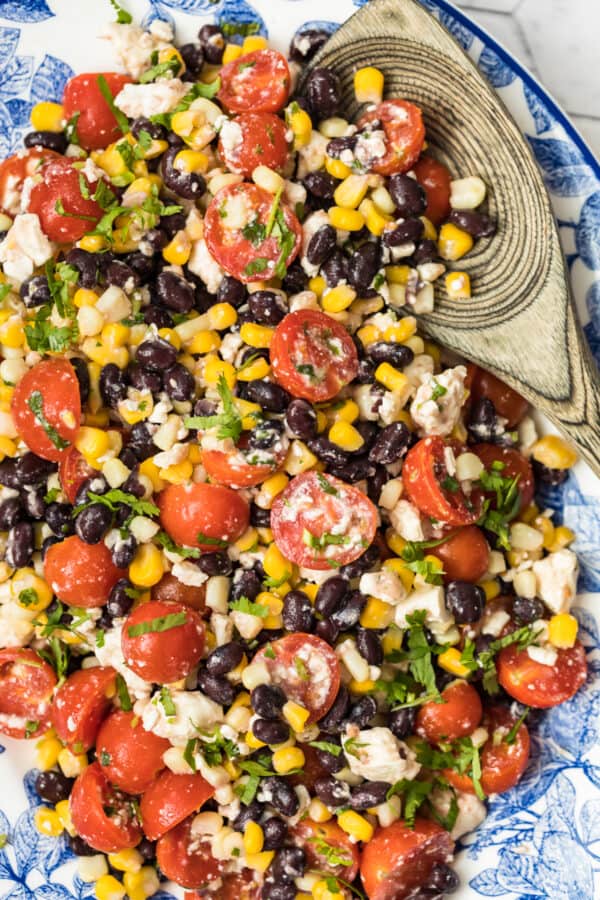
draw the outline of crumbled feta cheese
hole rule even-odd
[[[132,311],[132,304],[130,300],[122,289],[115,285],[110,285],[102,294],[97,301],[95,305],[95,309],[102,314],[105,321],[109,323],[115,323],[130,316]]]
[[[411,415],[416,424],[420,427],[420,433],[424,435],[440,435],[444,436],[450,434],[460,418],[460,413],[465,393],[464,384],[467,372],[465,367],[461,365],[444,371],[436,376],[431,375],[423,377],[410,409]]]
[[[363,574],[360,579],[359,588],[362,594],[373,597],[395,606],[403,600],[406,596],[406,589],[403,583],[397,574],[390,570],[383,569],[379,571]]]
[[[403,373],[405,374],[413,388],[418,388],[421,384],[428,376],[432,376],[434,371],[434,359],[428,354],[416,355],[411,363],[403,368]]]
[[[450,628],[454,624],[454,620],[446,607],[444,590],[442,586],[429,584],[418,588],[412,592],[396,608],[396,624],[401,628],[409,627],[405,617],[419,610],[426,610],[426,623],[432,631],[442,633]]]
[[[110,666],[123,676],[131,696],[138,699],[147,698],[151,693],[152,685],[137,675],[126,665],[122,651],[121,638],[123,620],[114,620],[113,628],[104,632],[104,642],[102,646],[95,646],[94,651],[101,666]]]
[[[298,149],[298,155],[297,178],[301,179],[310,172],[316,171],[324,166],[327,146],[329,141],[314,128],[308,144]]]
[[[171,698],[176,711],[175,715],[168,716],[160,699],[160,693],[155,693],[151,699],[142,700],[135,704],[135,715],[140,715],[144,729],[169,740],[176,746],[182,746],[190,739],[198,736],[198,731],[210,729],[223,720],[223,708],[199,691],[171,691]]]
[[[188,586],[199,587],[207,581],[208,576],[204,573],[192,562],[184,560],[180,560],[174,564],[170,573],[180,582]]]
[[[240,125],[234,120],[223,117],[224,118],[219,131],[220,140],[224,150],[229,151],[233,153],[241,147],[243,143],[243,133]],[[237,171],[232,165],[227,165],[233,171]]]
[[[405,499],[400,499],[390,513],[390,523],[398,535],[408,541],[423,541],[425,538],[420,512],[411,502]]]
[[[553,667],[557,660],[557,651],[554,647],[548,646],[541,647],[541,646],[530,645],[527,649],[527,654],[532,660],[548,667]]]
[[[252,205],[244,193],[237,193],[229,195],[220,209],[222,220],[222,226],[228,230],[241,230],[253,220],[256,219],[256,213]]]
[[[251,640],[258,635],[262,629],[263,625],[262,619],[258,616],[234,610],[230,613],[230,617],[233,624],[245,640]]]
[[[346,752],[347,736],[341,740],[346,753],[348,764],[352,772],[370,781],[382,781],[393,784],[402,779],[413,780],[421,768],[413,751],[404,743],[396,739],[389,727],[377,727],[359,731]]]
[[[576,595],[576,588],[578,572],[577,557],[571,550],[563,549],[552,553],[544,558],[533,563],[533,571],[536,577],[537,587],[537,593],[547,607],[555,614],[569,612]]]
[[[107,28],[104,35],[112,44],[118,62],[137,80],[151,64],[151,57],[153,52],[169,46],[173,38],[171,26],[167,23],[160,22],[161,28],[156,27],[158,20],[154,20],[149,31],[144,31],[141,27],[131,24],[111,23]]]
[[[458,814],[453,828],[450,835],[453,840],[457,840],[466,834],[472,832],[483,822],[487,815],[487,810],[485,804],[473,794],[462,792],[452,792],[448,790],[435,789],[430,796],[431,802],[441,817],[445,818],[449,813],[454,796],[458,807]]]
[[[177,465],[187,458],[189,449],[188,445],[184,443],[174,443],[168,450],[155,454],[153,461],[156,466],[162,469],[173,465]]]
[[[174,109],[189,89],[178,77],[173,79],[145,84],[138,84],[126,83],[115,98],[114,102],[117,108],[130,118],[144,117],[148,118],[153,115],[167,113]]]
[[[3,271],[8,278],[18,283],[22,283],[33,274],[34,268],[41,266],[53,256],[55,246],[42,231],[39,218],[35,213],[21,213],[15,217],[14,221],[0,245],[0,262],[3,266]]]
[[[381,130],[363,132],[359,134],[354,149],[354,158],[364,170],[368,170],[382,157],[387,153],[387,146],[385,133]]]
[[[292,312],[303,309],[320,309],[317,296],[313,291],[305,290],[293,295],[289,297],[289,311]]]
[[[293,209],[295,208],[297,204],[303,204],[306,202],[307,194],[306,188],[301,184],[290,180],[286,180],[284,185],[283,196]]]
[[[188,265],[188,269],[194,274],[202,279],[209,293],[216,293],[224,275],[223,270],[211,255],[204,239],[202,239],[194,242]]]

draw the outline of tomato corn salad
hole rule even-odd
[[[414,312],[431,310],[436,278],[457,301],[469,300],[468,274],[445,269],[496,228],[484,211],[485,185],[476,175],[450,172],[426,152],[421,110],[403,98],[383,99],[383,75],[374,67],[357,70],[354,89],[365,110],[355,125],[340,117],[340,91],[335,72],[317,67],[307,80],[305,96],[293,98],[296,70],[326,39],[316,30],[293,40],[289,62],[257,35],[233,45],[216,26],[203,25],[196,42],[176,48],[169,25],[156,21],[146,33],[121,12],[107,34],[126,73],[81,74],[68,81],[62,104],[38,103],[23,151],[0,164],[3,239],[0,323],[0,732],[37,741],[37,828],[46,835],[64,835],[99,900],[145,900],[168,877],[188,890],[187,897],[304,900],[438,898],[456,889],[453,843],[485,818],[485,798],[514,787],[529,762],[528,713],[569,700],[586,680],[586,660],[572,613],[577,572],[572,533],[534,502],[535,479],[559,484],[576,457],[558,435],[538,437],[525,400],[484,370],[452,361],[417,334]]]

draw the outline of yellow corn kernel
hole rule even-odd
[[[311,895],[314,900],[337,900],[340,895],[339,889],[335,892],[331,891],[328,885],[328,881],[324,879],[320,879],[311,887]]]
[[[341,208],[342,207],[334,206],[328,210],[329,219],[332,226],[339,229],[352,232],[361,230],[365,224],[365,220],[363,214],[357,210]]]
[[[286,774],[295,769],[302,769],[305,763],[305,756],[302,750],[298,747],[287,747],[274,751],[272,758],[272,765],[275,771],[279,774]]]
[[[36,743],[36,759],[37,767],[43,771],[48,771],[58,764],[58,756],[63,748],[62,744],[56,737],[44,737]]]
[[[282,708],[282,712],[284,717],[294,732],[299,733],[303,731],[310,714],[308,710],[293,701],[287,701]]]
[[[173,166],[178,170],[187,173],[194,173],[199,172],[204,173],[208,170],[209,160],[206,154],[202,152],[189,149],[183,149],[174,157]]]
[[[258,535],[257,531],[254,527],[250,526],[233,545],[241,552],[249,552],[258,545]]]
[[[390,363],[384,362],[379,365],[375,372],[375,378],[388,389],[402,395],[410,387],[410,383],[406,375],[395,368]]]
[[[383,651],[385,657],[388,657],[392,652],[401,650],[403,641],[403,633],[399,628],[392,624],[387,630],[383,636],[382,643]]]
[[[350,312],[361,317],[362,318],[381,311],[384,307],[384,302],[381,296],[375,296],[367,299],[358,299],[353,302],[350,308]]]
[[[16,456],[17,450],[15,443],[13,440],[4,435],[0,435],[0,461],[6,457],[12,458]]]
[[[196,333],[189,344],[188,349],[191,354],[206,354],[219,349],[221,342],[220,336],[215,331],[203,330]]]
[[[128,206],[137,205],[141,203],[144,197],[147,198],[151,196],[152,190],[152,183],[148,177],[138,177],[129,185],[123,196],[123,205]]]
[[[251,820],[245,826],[243,839],[244,849],[246,854],[256,854],[262,851],[264,843],[264,833],[262,827],[256,822]]]
[[[328,434],[329,440],[347,452],[354,452],[364,445],[364,439],[358,430],[354,426],[347,422],[343,421],[337,421],[331,427]]]
[[[312,132],[312,122],[308,113],[304,110],[298,107],[286,115],[286,121],[291,129],[294,136],[294,149],[297,149],[308,144],[310,140]]]
[[[276,171],[265,165],[259,165],[252,171],[252,179],[256,185],[269,193],[274,195],[282,192],[285,185],[284,179]]]
[[[102,366],[112,363],[116,364],[120,368],[125,368],[129,361],[129,353],[127,348],[111,348],[101,343],[95,338],[87,338],[83,343],[81,348],[86,355],[94,362]]]
[[[78,309],[86,306],[95,306],[99,296],[95,291],[82,288],[79,288],[75,293],[73,297],[73,303]]]
[[[34,819],[36,829],[42,834],[49,837],[56,837],[63,833],[64,829],[59,817],[55,811],[46,807],[41,807],[35,812]]]
[[[576,452],[563,438],[558,435],[551,434],[544,436],[534,443],[532,450],[532,455],[535,460],[548,468],[562,470],[570,468],[577,462],[578,456]]]
[[[400,558],[392,558],[385,560],[383,567],[392,571],[399,576],[404,585],[407,590],[411,590],[415,580],[415,574],[408,567],[406,562]]]
[[[389,216],[380,212],[376,205],[369,198],[365,198],[361,203],[359,207],[359,212],[363,215],[365,224],[370,232],[376,236],[380,236],[393,219]]]
[[[164,572],[164,562],[162,552],[153,544],[142,544],[138,549],[134,558],[129,567],[129,576],[131,581],[138,587],[151,587],[159,582]]]
[[[438,249],[441,257],[446,260],[455,261],[466,255],[471,249],[473,245],[473,238],[467,232],[462,230],[452,223],[445,223],[441,226],[438,241]]]
[[[162,249],[162,254],[165,261],[172,265],[184,266],[187,263],[191,255],[192,243],[186,231],[182,230],[177,232],[171,241]]]
[[[124,886],[112,875],[103,875],[96,881],[95,888],[95,892],[97,900],[124,900],[126,894]]]
[[[320,433],[326,429],[328,424],[328,420],[326,414],[321,410],[317,410],[317,421],[316,423],[317,427],[317,431]]]
[[[240,335],[243,341],[250,346],[257,349],[265,349],[269,347],[273,336],[274,329],[267,326],[244,322],[240,329]]]
[[[354,400],[348,399],[343,402],[343,405],[334,411],[334,416],[336,421],[344,421],[350,423],[354,422],[359,417],[360,411],[357,403]]]
[[[323,310],[329,313],[336,313],[341,312],[349,307],[356,297],[356,291],[350,286],[346,284],[340,284],[327,291],[321,299],[321,303]]]
[[[70,835],[74,836],[76,832],[72,821],[69,800],[65,799],[58,802],[55,806],[55,810],[63,827]]]
[[[248,708],[251,706],[251,699],[250,694],[246,691],[242,691],[237,695],[230,708],[230,709],[234,709],[239,707],[243,707]]]
[[[351,168],[340,160],[326,156],[325,161],[325,167],[327,172],[337,179],[343,179],[349,176],[352,172]]]
[[[543,545],[545,549],[549,550],[554,540],[554,534],[555,530],[552,522],[548,516],[537,516],[533,522],[533,527],[542,533],[543,537]]]
[[[438,656],[438,663],[441,668],[450,673],[459,677],[466,677],[469,673],[469,669],[461,663],[460,658],[461,655],[459,650],[454,647],[450,647]]]
[[[548,641],[555,647],[559,649],[568,649],[573,647],[577,638],[578,628],[578,623],[575,617],[567,613],[561,613],[551,617],[548,623]]]
[[[73,778],[81,774],[88,767],[88,761],[86,753],[75,754],[67,748],[63,748],[58,755],[58,765],[65,776]],[[56,635],[62,640],[63,638],[61,634]]]
[[[33,130],[38,131],[48,131],[58,133],[63,130],[65,118],[64,110],[62,105],[54,102],[39,102],[33,106],[30,115],[30,119]]]
[[[154,491],[158,492],[165,487],[165,483],[160,476],[160,470],[153,461],[152,456],[140,463],[139,470],[140,474],[146,476],[152,483]]]
[[[575,540],[576,535],[572,530],[565,526],[559,526],[555,528],[552,544],[547,549],[551,552],[555,552],[568,546]]]
[[[251,381],[265,378],[270,373],[271,368],[268,362],[263,357],[259,357],[242,368],[238,369],[237,375],[238,381]]]
[[[199,465],[202,461],[202,452],[201,447],[197,444],[189,444],[188,455],[188,460],[194,465]]]
[[[124,159],[116,148],[116,143],[112,143],[105,149],[97,154],[95,161],[97,165],[105,171],[111,177],[115,177],[127,173],[127,166]]]
[[[47,608],[52,600],[52,591],[44,579],[37,575],[33,568],[25,567],[19,569],[15,572],[11,581],[11,595],[18,605],[33,612],[41,611]]]
[[[362,611],[360,618],[360,623],[363,628],[379,629],[388,627],[393,621],[395,612],[393,606],[375,597],[369,597]]]
[[[358,694],[365,694],[373,692],[376,688],[376,683],[374,680],[368,679],[364,681],[358,681],[352,678],[348,685],[349,690],[353,693]]]
[[[133,848],[128,848],[115,853],[108,854],[108,862],[113,868],[123,872],[137,872],[142,868],[143,859],[140,853]]]
[[[405,539],[392,530],[390,528],[386,534],[386,542],[391,550],[400,558],[407,543]]]
[[[245,733],[244,742],[252,749],[258,749],[263,747],[267,745],[255,737],[251,730]]]
[[[158,55],[158,63],[160,64],[168,62],[176,61],[179,67],[175,70],[174,75],[181,75],[186,69],[185,63],[179,51],[176,47],[171,46],[159,50]]]
[[[313,583],[305,582],[297,586],[309,597],[310,601],[314,604],[318,590],[318,585]]]
[[[393,325],[385,329],[384,334],[385,340],[396,342],[404,343],[415,335],[417,326],[416,319],[411,316],[405,316]]]
[[[358,103],[380,103],[383,97],[384,79],[383,73],[379,69],[369,66],[358,69],[355,73],[354,78],[354,86],[355,96]]]
[[[222,59],[222,64],[225,65],[233,61],[241,56],[243,52],[241,46],[233,43],[227,43],[225,47]]]
[[[206,357],[203,374],[207,383],[213,386],[217,385],[221,376],[223,376],[229,388],[233,389],[236,382],[236,370],[232,364],[222,360],[216,356],[210,356]]]
[[[407,285],[410,272],[410,267],[406,265],[390,265],[385,268],[386,278],[389,283]]]
[[[355,174],[351,174],[340,183],[335,190],[333,198],[336,205],[347,209],[356,209],[364,198],[366,194],[368,186],[368,176]]]
[[[180,111],[173,114],[171,118],[171,128],[176,135],[187,139],[192,133],[195,126],[196,118],[194,110],[189,109],[184,111]]]
[[[429,240],[437,240],[437,231],[433,223],[425,216],[421,216],[420,219],[424,226],[423,237]]]
[[[317,298],[320,298],[323,294],[326,288],[326,282],[323,276],[315,276],[309,280],[308,289],[316,294]]]
[[[479,582],[479,586],[483,589],[486,596],[486,601],[490,601],[496,597],[500,594],[500,587],[497,580],[493,579]]]
[[[99,235],[86,235],[79,240],[78,246],[88,252],[95,253],[99,252],[105,248],[106,244],[105,239]]]
[[[539,515],[540,511],[539,507],[535,503],[531,503],[519,514],[519,520],[527,524],[531,524]]]
[[[117,407],[119,414],[127,424],[133,425],[148,418],[153,410],[153,398],[149,392],[143,392],[131,389],[128,398],[118,402]]]
[[[179,335],[174,329],[170,328],[162,328],[158,330],[158,336],[162,338],[169,343],[178,351],[181,349],[182,344],[181,339]]]
[[[467,272],[459,271],[447,273],[445,280],[446,289],[449,299],[458,300],[467,299],[471,297],[471,286],[470,277]]]
[[[269,577],[277,581],[286,580],[290,577],[292,570],[292,565],[283,555],[274,542],[266,551],[263,561],[263,566],[266,573]]]
[[[11,349],[17,349],[23,346],[25,342],[24,325],[23,321],[19,318],[12,318],[0,326],[0,343]]]
[[[249,35],[244,38],[242,45],[242,54],[245,55],[254,51],[266,49],[268,45],[267,39],[263,36],[259,35]]]
[[[128,342],[130,331],[129,327],[120,323],[110,323],[103,327],[99,338],[111,348],[120,348],[125,346]]]
[[[381,336],[380,330],[375,325],[368,324],[357,330],[356,335],[365,347],[380,340]]]
[[[210,308],[207,314],[210,328],[218,331],[228,329],[236,323],[238,317],[235,309],[230,303],[225,302],[215,304]]]
[[[109,447],[109,439],[106,431],[97,428],[86,426],[82,426],[76,434],[74,442],[76,449],[86,457],[97,459],[108,451]]]
[[[334,816],[328,808],[319,798],[316,797],[311,800],[309,812],[309,816],[311,820],[320,824],[328,821]]]
[[[188,458],[180,462],[159,470],[159,474],[162,479],[170,483],[177,484],[183,484],[191,479],[193,472],[193,464]]]
[[[358,841],[368,842],[373,835],[374,830],[373,827],[367,819],[351,809],[338,814],[337,821],[342,830]]]
[[[265,872],[270,865],[275,855],[275,851],[270,850],[252,854],[246,854],[246,865],[251,869],[261,872]]]
[[[158,891],[160,884],[156,870],[150,866],[145,866],[137,872],[126,872],[123,877],[123,883],[127,893],[128,900],[146,900]]]

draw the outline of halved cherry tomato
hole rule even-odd
[[[104,73],[84,73],[71,78],[65,86],[63,97],[64,114],[67,120],[78,114],[76,125],[77,136],[82,147],[88,150],[95,150],[107,147],[110,143],[117,140],[122,134],[116,119],[100,89],[99,78],[104,78],[113,98],[119,93],[125,84],[132,82],[132,78],[126,75],[112,72]]]
[[[172,484],[159,493],[157,501],[160,511],[160,520],[162,526],[176,543],[201,549],[207,552],[213,552],[238,539],[246,530],[249,520],[249,508],[247,503],[239,494],[227,487],[205,483],[189,483],[178,485]]]
[[[318,756],[316,749],[305,743],[302,748],[304,754],[305,760],[301,771],[287,777],[291,784],[295,787],[303,784],[313,796],[315,793],[315,784],[318,779],[329,775],[330,773],[326,770]]]
[[[503,447],[487,443],[477,444],[470,448],[481,460],[486,470],[490,471],[494,463],[502,463],[503,467],[499,470],[499,474],[506,478],[513,478],[518,475],[519,479],[517,485],[520,496],[520,503],[516,507],[514,515],[530,504],[533,498],[535,487],[535,482],[531,466],[527,459],[516,449]],[[484,495],[491,500],[492,509],[495,505],[495,493],[488,493]],[[481,490],[476,488],[472,494],[472,501],[476,502]]]
[[[243,433],[235,448],[229,449],[202,449],[202,463],[207,473],[212,480],[233,488],[240,488],[251,487],[259,484],[279,469],[283,464],[287,455],[289,444],[288,438],[282,435],[275,445],[267,450],[258,450],[254,448],[248,448],[248,433]],[[270,463],[252,462],[256,459],[260,460],[271,459]],[[260,428],[260,424],[255,427]]]
[[[490,735],[481,751],[481,786],[486,796],[507,791],[518,783],[526,768],[529,759],[530,741],[528,730],[525,724],[521,724],[516,734],[514,742],[509,744],[506,739],[517,720],[507,708],[498,706],[488,709],[484,718],[484,724]],[[452,769],[446,769],[442,773],[457,790],[474,794],[474,787],[470,775],[461,774]]]
[[[455,681],[447,686],[441,694],[442,702],[428,701],[420,707],[417,716],[415,729],[418,734],[434,744],[444,740],[453,740],[470,735],[480,724],[483,712],[482,705],[479,695],[474,687],[465,681]]]
[[[492,402],[497,413],[507,420],[506,426],[509,430],[515,428],[525,415],[529,407],[528,401],[523,398],[518,392],[511,388],[491,373],[473,364],[468,364],[468,379],[471,401],[476,401],[486,398]]]
[[[287,62],[282,54],[272,49],[261,49],[241,56],[220,68],[221,87],[217,95],[218,99],[229,112],[276,112],[283,108],[289,95],[291,82],[289,68]]]
[[[302,228],[296,216],[285,203],[279,203],[277,212],[282,214],[273,223],[271,215],[275,201],[273,195],[254,184],[242,183],[222,188],[217,193],[207,208],[204,223],[206,244],[214,259],[231,275],[243,282],[271,279],[276,276],[283,277],[287,268],[297,256],[301,246]],[[282,229],[279,219],[285,224]]]
[[[450,190],[451,176],[446,166],[429,156],[422,156],[413,167],[417,180],[425,189],[427,200],[426,215],[436,226],[450,214]]]
[[[172,829],[197,810],[214,795],[214,789],[200,774],[180,775],[166,769],[160,773],[152,784],[144,793],[140,802],[140,811],[144,832],[149,840],[156,840]]]
[[[335,821],[320,823],[315,822],[309,818],[304,818],[290,830],[290,836],[293,842],[304,849],[307,860],[308,868],[324,872],[342,878],[347,882],[352,882],[358,873],[360,856],[357,844],[352,842],[350,838]],[[335,856],[340,860],[339,864],[334,864],[330,861],[332,856],[331,850],[335,851]]]
[[[131,794],[139,794],[148,789],[158,775],[164,768],[163,755],[171,746],[169,741],[145,729],[140,720],[134,713],[117,710],[105,719],[100,728],[96,742],[96,756],[106,776],[113,785]]]
[[[84,173],[76,169],[70,159],[60,157],[44,164],[40,171],[42,181],[32,187],[27,211],[37,214],[43,231],[49,239],[60,243],[73,242],[79,239],[87,232],[92,230],[103,215],[103,208],[91,197],[96,189],[96,182],[91,182]],[[84,179],[87,184],[90,198],[86,199],[82,196],[80,178]],[[59,212],[61,205],[65,213]]]
[[[448,475],[444,453],[447,444],[440,436],[432,436],[421,440],[411,448],[405,458],[402,473],[404,487],[411,501],[421,512],[451,526],[469,525],[475,522],[479,516],[479,507],[472,505],[461,489],[452,484],[450,489],[443,486],[445,479]]]
[[[33,738],[47,730],[50,722],[50,701],[57,681],[54,669],[33,650],[28,648],[7,648],[0,651],[0,732],[15,738]]]
[[[423,148],[425,133],[421,109],[408,101],[398,98],[384,101],[362,115],[357,125],[360,130],[370,123],[380,122],[386,136],[387,152],[371,168],[376,174],[389,175],[406,172],[414,166]]]
[[[326,314],[317,310],[303,309],[287,314],[275,329],[270,348],[270,357],[274,375],[279,383],[294,396],[317,402],[326,401],[336,396],[338,392],[356,377],[358,370],[358,357],[355,345],[344,327]]]
[[[202,615],[205,611],[206,583],[198,586],[186,585],[170,573],[165,573],[159,582],[151,588],[151,596],[152,600],[158,600],[168,602],[178,602],[191,607],[196,610]]]
[[[459,580],[477,582],[488,569],[490,551],[486,540],[481,530],[476,525],[470,525],[453,532],[450,537],[436,547],[431,548],[427,552],[437,557],[443,564],[445,581]]]
[[[201,658],[205,643],[205,628],[202,619],[194,609],[181,603],[152,600],[135,608],[126,619],[122,632],[122,649],[126,663],[137,675],[149,682],[170,683],[186,677]]]
[[[285,557],[300,566],[322,570],[349,563],[358,558],[373,541],[376,532],[378,517],[377,508],[359,489],[331,476],[312,471],[296,476],[276,498],[271,509],[271,525],[275,542]]]
[[[41,147],[35,147],[26,150],[22,150],[17,154],[9,157],[0,163],[0,210],[12,216],[16,215],[20,212],[22,191],[25,179],[36,174],[40,168],[42,163],[51,159],[59,158],[59,154],[51,150]]]
[[[110,707],[117,673],[112,667],[93,667],[88,669],[81,669],[73,672],[61,686],[56,693],[52,707],[52,723],[60,739],[76,752],[85,752],[94,745],[100,726]]]
[[[239,142],[231,146],[223,142],[222,135],[219,144],[219,154],[230,170],[250,178],[255,168],[261,164],[277,171],[282,171],[288,157],[288,144],[285,124],[278,116],[267,112],[246,112],[236,117],[233,121],[240,130],[241,134]]]
[[[104,605],[107,601],[111,590],[119,579],[126,577],[127,570],[117,568],[113,563],[110,552],[104,543],[87,544],[74,535],[61,542],[53,545],[47,551],[44,562],[44,577],[58,598],[67,604],[79,607],[95,607]]]
[[[157,861],[161,871],[172,881],[184,887],[199,888],[207,886],[220,877],[223,864],[213,857],[208,839],[203,841],[193,835],[192,830],[193,817],[190,817],[159,838],[156,848]],[[214,896],[221,896],[220,889]],[[242,900],[238,894],[237,900]]]
[[[15,388],[11,404],[11,409],[16,428],[30,450],[45,459],[59,461],[70,443],[72,443],[78,430],[81,417],[81,406],[78,382],[72,365],[67,359],[46,359],[36,364],[21,378]]]
[[[570,649],[558,649],[556,662],[552,666],[543,664],[532,659],[526,649],[520,651],[513,644],[501,650],[497,660],[498,679],[502,687],[513,697],[523,704],[537,708],[549,708],[563,703],[572,697],[585,683],[588,668],[585,650],[579,641]]]
[[[340,685],[340,666],[336,654],[324,640],[314,635],[294,632],[270,643],[271,652],[265,655],[265,648],[261,648],[254,657],[254,661],[263,663],[268,671],[273,684],[281,686],[287,698],[301,705],[311,712],[306,724],[311,724],[324,716],[333,704]]]
[[[255,878],[256,874],[254,871],[244,868],[241,873],[227,873],[222,876],[222,882],[219,888],[219,900],[260,900],[261,896],[261,885],[257,884]],[[206,900],[206,894],[193,891],[186,891],[184,894],[184,900]]]
[[[75,447],[71,446],[61,456],[59,463],[59,477],[62,489],[70,503],[74,504],[79,489],[85,480],[93,475],[97,474],[97,470],[92,467],[88,464],[83,456]]]
[[[70,812],[75,830],[93,849],[105,853],[113,853],[136,846],[142,838],[142,831],[136,818],[132,799],[111,785],[98,762],[94,762],[86,768],[76,780],[69,799]]]
[[[454,843],[448,832],[435,822],[417,817],[413,828],[409,828],[403,821],[398,821],[389,826],[378,829],[373,837],[363,848],[360,873],[369,900],[404,900],[417,894],[417,889],[425,883],[434,865],[450,863],[453,855]]]

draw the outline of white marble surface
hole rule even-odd
[[[454,0],[457,6],[466,12],[483,27],[532,72],[569,114],[571,119],[600,160],[600,65],[598,59],[598,46],[600,42],[600,0]]]

